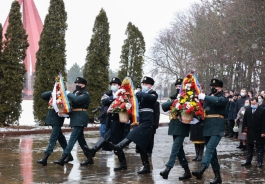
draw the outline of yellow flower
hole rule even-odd
[[[184,97],[185,100],[189,98],[188,97],[186,94]]]
[[[191,91],[189,91],[186,93],[190,96],[194,93]]]
[[[195,107],[196,107],[197,103],[196,105],[196,102],[190,102],[191,105]]]
[[[186,101],[187,100],[183,99],[179,102],[182,104],[186,102]]]

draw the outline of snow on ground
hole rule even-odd
[[[22,103],[22,112],[21,116],[19,120],[19,125],[32,126],[38,126],[35,121],[34,123],[33,108],[33,100],[23,100]],[[169,122],[169,118],[168,115],[162,114],[160,114],[160,122],[163,123],[167,123]],[[65,124],[69,124],[70,123],[70,119],[68,118],[65,119]]]

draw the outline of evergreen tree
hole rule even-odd
[[[66,80],[66,71],[65,67],[66,63],[66,53],[65,35],[67,28],[66,19],[67,21],[67,14],[65,10],[64,0],[50,0],[50,4],[49,8],[48,13],[45,18],[43,30],[40,38],[39,45],[39,49],[36,55],[37,60],[36,62],[35,73],[34,92],[33,97],[34,103],[33,107],[34,111],[34,119],[38,121],[40,125],[43,124],[48,108],[47,102],[41,99],[40,97],[43,92],[52,90],[55,78],[60,71]]]
[[[67,77],[67,87],[68,91],[73,91],[75,90],[75,86],[74,82],[77,77],[82,77],[82,68],[80,68],[80,66],[76,63],[68,70]]]
[[[77,77],[82,77],[82,71],[80,67],[77,63],[73,63],[75,64],[68,70],[67,76],[67,80],[69,84],[75,83],[74,82]]]
[[[105,11],[102,8],[95,20],[93,30],[93,34],[91,39],[90,44],[87,49],[86,61],[83,72],[83,77],[88,80],[87,86],[91,99],[90,105],[88,111],[90,119],[92,117],[91,110],[97,108],[100,103],[101,94],[107,90],[109,86],[109,71],[108,73],[109,62],[110,48],[109,44],[110,40],[109,27],[108,19]]]
[[[18,121],[21,113],[21,106],[22,98],[21,94],[24,86],[25,78],[24,76],[26,72],[24,63],[23,62],[26,56],[26,51],[29,45],[27,39],[26,31],[23,27],[22,18],[20,11],[20,6],[17,1],[13,1],[10,11],[9,16],[9,24],[6,31],[5,36],[3,43],[3,53],[2,53],[0,66],[1,74],[0,87],[1,85],[0,102],[0,124],[12,124]]]
[[[127,36],[122,47],[122,52],[120,58],[120,69],[118,72],[118,76],[121,80],[125,77],[128,76],[132,77],[135,86],[140,84],[141,79],[143,75],[143,69],[142,69],[144,61],[145,45],[145,43],[144,38],[140,30],[130,22],[129,22],[125,33]]]

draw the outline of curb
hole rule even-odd
[[[45,129],[29,130],[24,130],[24,129],[20,131],[19,130],[15,131],[6,131],[0,132],[0,137],[13,136],[29,135],[36,134],[47,134],[51,133],[51,130],[53,129]],[[86,127],[85,126],[84,131],[99,131],[99,127]],[[62,132],[71,132],[72,130],[72,128],[68,127],[62,127]],[[169,123],[162,123],[162,121],[159,125],[159,127],[164,127],[169,125]],[[131,126],[132,129],[135,126]]]

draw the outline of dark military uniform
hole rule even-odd
[[[69,113],[70,119],[70,127],[72,127],[73,128],[68,144],[63,153],[63,156],[58,160],[54,162],[56,164],[63,165],[61,161],[64,157],[67,157],[70,153],[73,148],[77,140],[84,153],[87,158],[88,159],[84,162],[80,164],[82,165],[86,165],[89,163],[93,164],[92,163],[93,160],[85,148],[87,148],[88,147],[84,137],[84,127],[87,127],[88,121],[88,116],[87,109],[89,105],[90,101],[90,96],[85,87],[74,91],[73,93],[69,93],[67,96],[71,102],[72,110],[73,111]],[[87,84],[86,80],[78,76],[75,82],[76,83]]]
[[[119,115],[120,114],[116,113],[109,112],[107,116],[108,116],[106,124],[106,131],[104,137],[101,137],[95,144],[92,148],[88,148],[87,150],[93,158],[95,156],[96,152],[102,148],[102,150],[108,151],[112,151],[112,149],[106,143],[110,142],[110,141],[116,144],[123,140],[124,139],[125,129],[125,123],[121,123],[119,120]],[[123,151],[118,152],[114,150],[114,152],[118,157],[120,164],[119,166],[114,168],[115,172],[117,170],[126,170],[127,168],[126,159]],[[115,99],[112,91],[109,91],[104,94],[102,98],[102,104],[105,106],[110,106],[111,104]],[[109,84],[112,85],[113,83],[116,84],[121,85],[121,81],[119,78],[113,77],[115,78],[112,78]]]
[[[67,146],[67,142],[65,137],[62,132],[61,128],[63,125],[65,117],[59,117],[57,113],[56,113],[54,109],[50,109],[46,115],[45,124],[53,126],[52,127],[52,131],[50,137],[48,146],[46,149],[44,158],[41,159],[36,162],[43,165],[47,165],[47,160],[50,154],[52,153],[57,141],[57,139],[59,143],[63,149],[64,150]],[[41,98],[46,101],[49,101],[51,96],[51,91],[47,92],[45,92],[41,94]],[[69,155],[68,161],[72,161],[73,160],[72,155]]]
[[[139,114],[140,118],[139,125],[136,127],[131,131],[129,133],[125,139],[124,139],[119,143],[115,145],[114,144],[110,142],[110,146],[116,151],[118,152],[122,152],[122,149],[131,142],[133,141],[136,145],[137,146],[137,150],[139,150],[141,157],[142,163],[144,167],[142,170],[138,171],[138,174],[150,173],[150,167],[148,159],[147,150],[148,144],[150,141],[153,133],[154,115],[154,108],[158,97],[157,92],[151,89],[148,90],[148,85],[149,83],[152,87],[154,83],[154,81],[152,78],[148,77],[144,77],[142,83],[147,84],[144,86],[145,90],[143,89],[144,92],[140,91],[136,93],[136,96],[138,100],[139,104]]]
[[[155,103],[158,97],[158,96],[156,92],[157,91],[151,90],[147,93],[143,92],[138,92],[136,95],[138,99],[139,103],[139,113],[140,121],[139,126],[135,127],[128,135],[127,138],[132,141],[140,148],[140,152],[145,152],[146,154],[146,151],[149,141],[151,138],[153,131],[154,113],[153,115],[154,107]]]
[[[63,149],[65,149],[67,145],[67,142],[65,137],[62,132],[61,127],[63,126],[64,120],[66,118],[58,116],[54,109],[50,109],[46,115],[45,124],[53,126],[52,127],[52,131],[50,137],[49,144],[45,152],[45,153],[50,154],[52,153],[57,141],[57,139],[59,143]],[[49,92],[45,92],[41,94],[41,98],[44,100],[49,101],[52,92],[50,90]]]
[[[185,158],[185,153],[183,149],[183,142],[185,138],[189,136],[190,125],[182,123],[179,119],[171,119],[168,131],[168,135],[173,135],[174,137],[174,143],[173,143],[171,152],[169,160],[166,165],[167,166],[172,168],[173,167],[175,163],[176,157],[178,157],[180,164],[183,168],[184,168],[188,167],[188,163],[186,157]],[[170,110],[170,106],[172,105],[173,101],[174,100],[168,100],[168,101],[162,104],[162,108],[165,112]]]
[[[106,132],[109,131],[110,131],[110,138],[107,140],[114,143],[115,145],[124,139],[125,129],[125,123],[120,123],[119,118],[119,114],[117,113],[109,113],[108,115],[108,119],[106,127]],[[115,99],[113,98],[113,94],[109,92],[109,94],[108,92],[109,97],[102,100],[102,104],[105,106],[110,106],[111,104]]]
[[[206,112],[206,118],[203,122],[204,126],[203,133],[205,140],[206,149],[205,154],[201,162],[201,167],[199,171],[191,172],[197,179],[201,179],[204,171],[209,167],[210,163],[215,174],[215,179],[210,183],[218,183],[222,181],[219,170],[220,170],[220,166],[218,162],[217,153],[216,147],[217,147],[221,139],[224,135],[225,127],[225,121],[224,117],[227,113],[226,107],[228,103],[228,99],[224,95],[223,91],[221,91],[209,96],[207,94],[204,99],[204,103],[203,107]],[[210,86],[216,87],[223,87],[223,81],[216,79],[212,79]],[[200,99],[200,94],[199,97]]]

